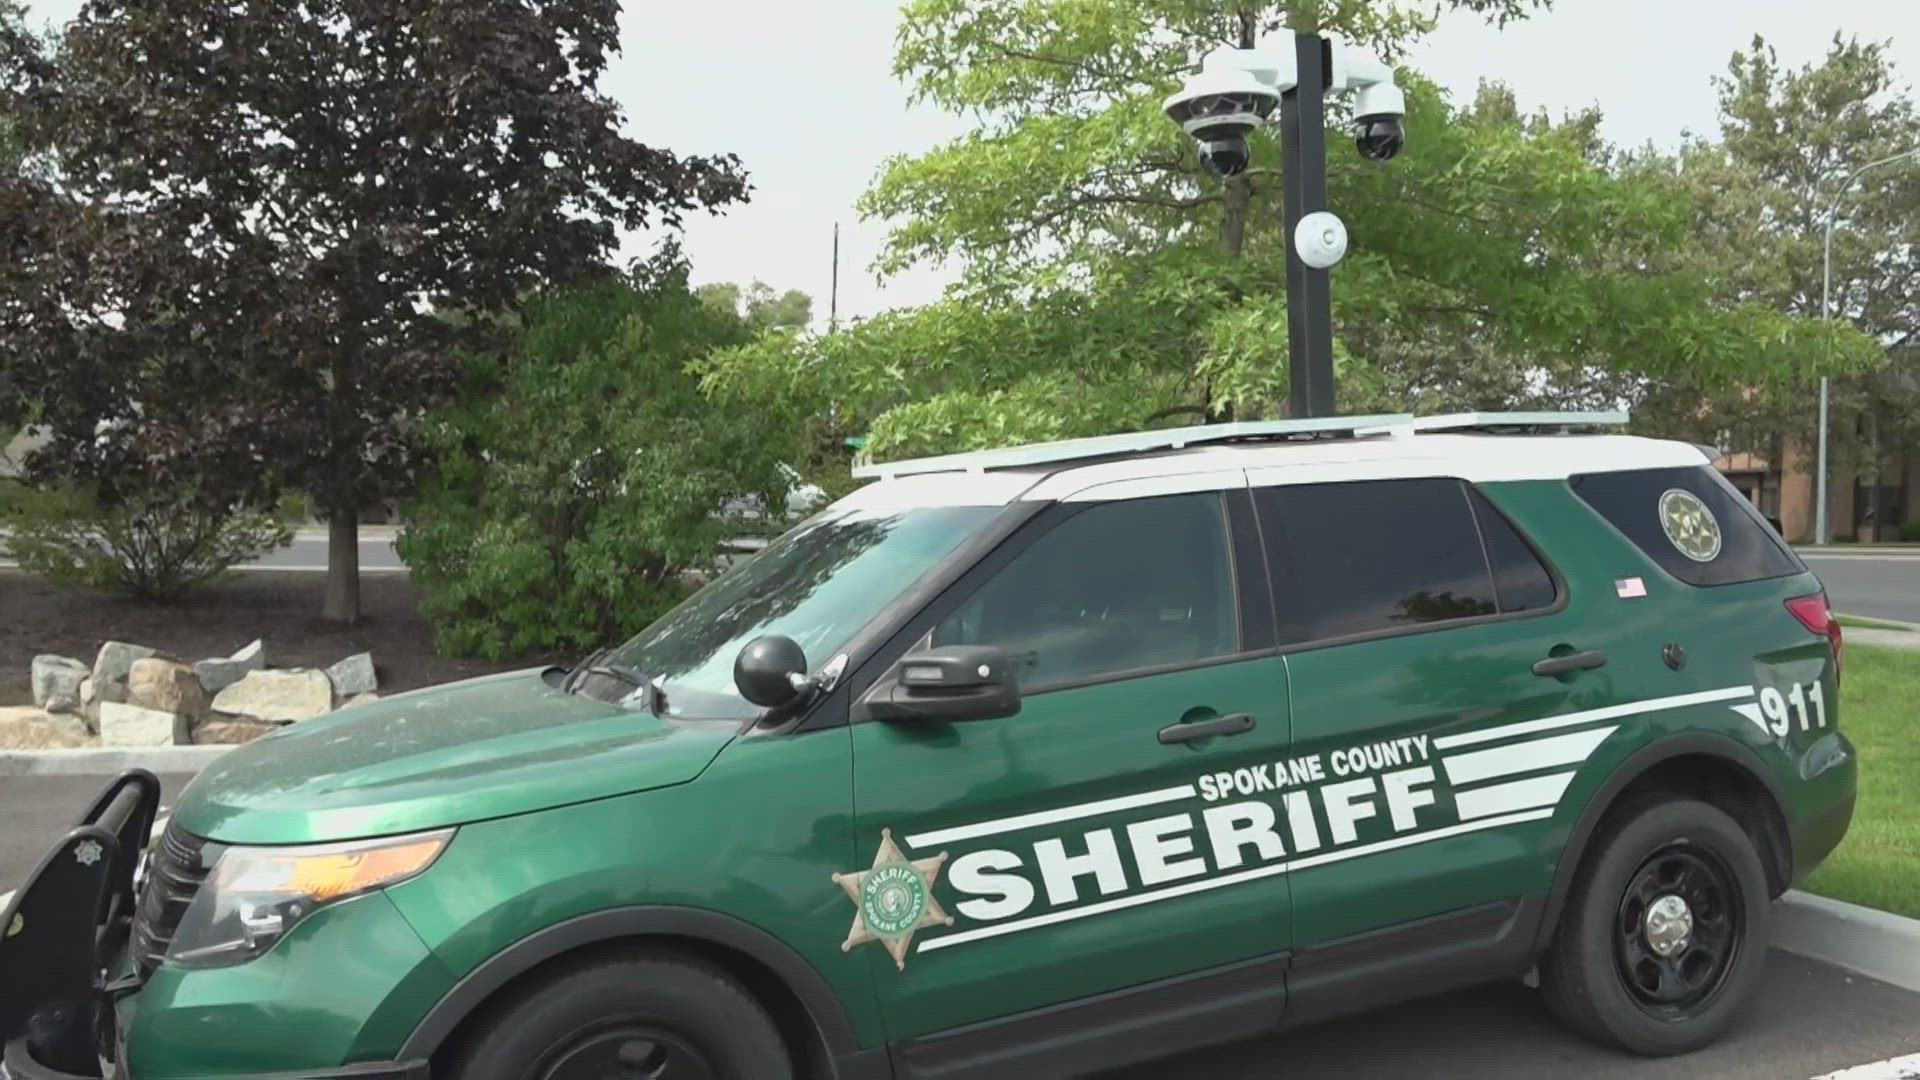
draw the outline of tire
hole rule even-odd
[[[720,968],[696,957],[650,952],[621,958],[563,961],[529,985],[514,990],[469,1023],[470,1037],[453,1055],[445,1074],[453,1080],[785,1080],[792,1080],[793,1065],[773,1020],[745,988]]]
[[[1541,989],[1550,1007],[1566,1022],[1589,1037],[1650,1057],[1682,1054],[1704,1047],[1723,1035],[1750,997],[1762,973],[1767,943],[1770,899],[1765,872],[1752,839],[1728,814],[1708,804],[1686,798],[1639,801],[1610,818],[1576,875],[1568,906],[1541,969]],[[1681,899],[1686,920],[1676,920],[1669,896]]]

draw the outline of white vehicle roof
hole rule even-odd
[[[855,474],[880,478],[836,503],[841,508],[882,511],[942,505],[1003,505],[1016,501],[1100,501],[1235,487],[1428,477],[1454,477],[1471,481],[1562,480],[1574,474],[1706,464],[1707,456],[1692,444],[1631,436],[1570,433],[1625,423],[1626,414],[1482,413],[1441,417],[1377,416],[1212,425],[1025,446],[863,466]]]

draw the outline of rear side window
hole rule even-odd
[[[1473,489],[1456,479],[1411,479],[1275,487],[1256,492],[1262,528],[1276,572],[1276,603],[1284,640],[1292,642],[1338,638],[1550,606],[1555,599],[1553,579],[1509,523]]]
[[[1502,612],[1535,610],[1552,606],[1558,597],[1552,576],[1514,526],[1477,489],[1468,488],[1485,549],[1497,601]]]
[[[1670,575],[1692,586],[1712,586],[1786,576],[1802,572],[1804,567],[1747,500],[1709,466],[1583,474],[1569,478],[1572,490]]]

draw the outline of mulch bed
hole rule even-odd
[[[325,574],[296,572],[244,572],[173,603],[153,603],[53,586],[15,570],[0,569],[0,706],[30,703],[30,659],[42,652],[70,656],[91,664],[102,642],[112,639],[148,646],[184,662],[227,655],[256,638],[264,638],[267,662],[274,667],[324,667],[360,651],[372,651],[383,695],[543,662],[540,658],[495,662],[444,658],[435,652],[430,626],[418,610],[418,592],[403,574],[368,574],[362,578],[362,620],[350,626],[321,619]]]

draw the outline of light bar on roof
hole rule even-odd
[[[1371,435],[1392,429],[1412,433],[1494,428],[1565,428],[1622,426],[1630,422],[1627,411],[1539,411],[1535,412],[1470,412],[1416,418],[1407,423],[1399,423],[1366,432]]]
[[[852,469],[855,478],[889,478],[943,472],[975,472],[1029,467],[1059,462],[1113,456],[1245,439],[1282,439],[1293,436],[1375,435],[1414,422],[1408,413],[1346,417],[1330,417],[1202,425],[1050,442],[859,466]]]

